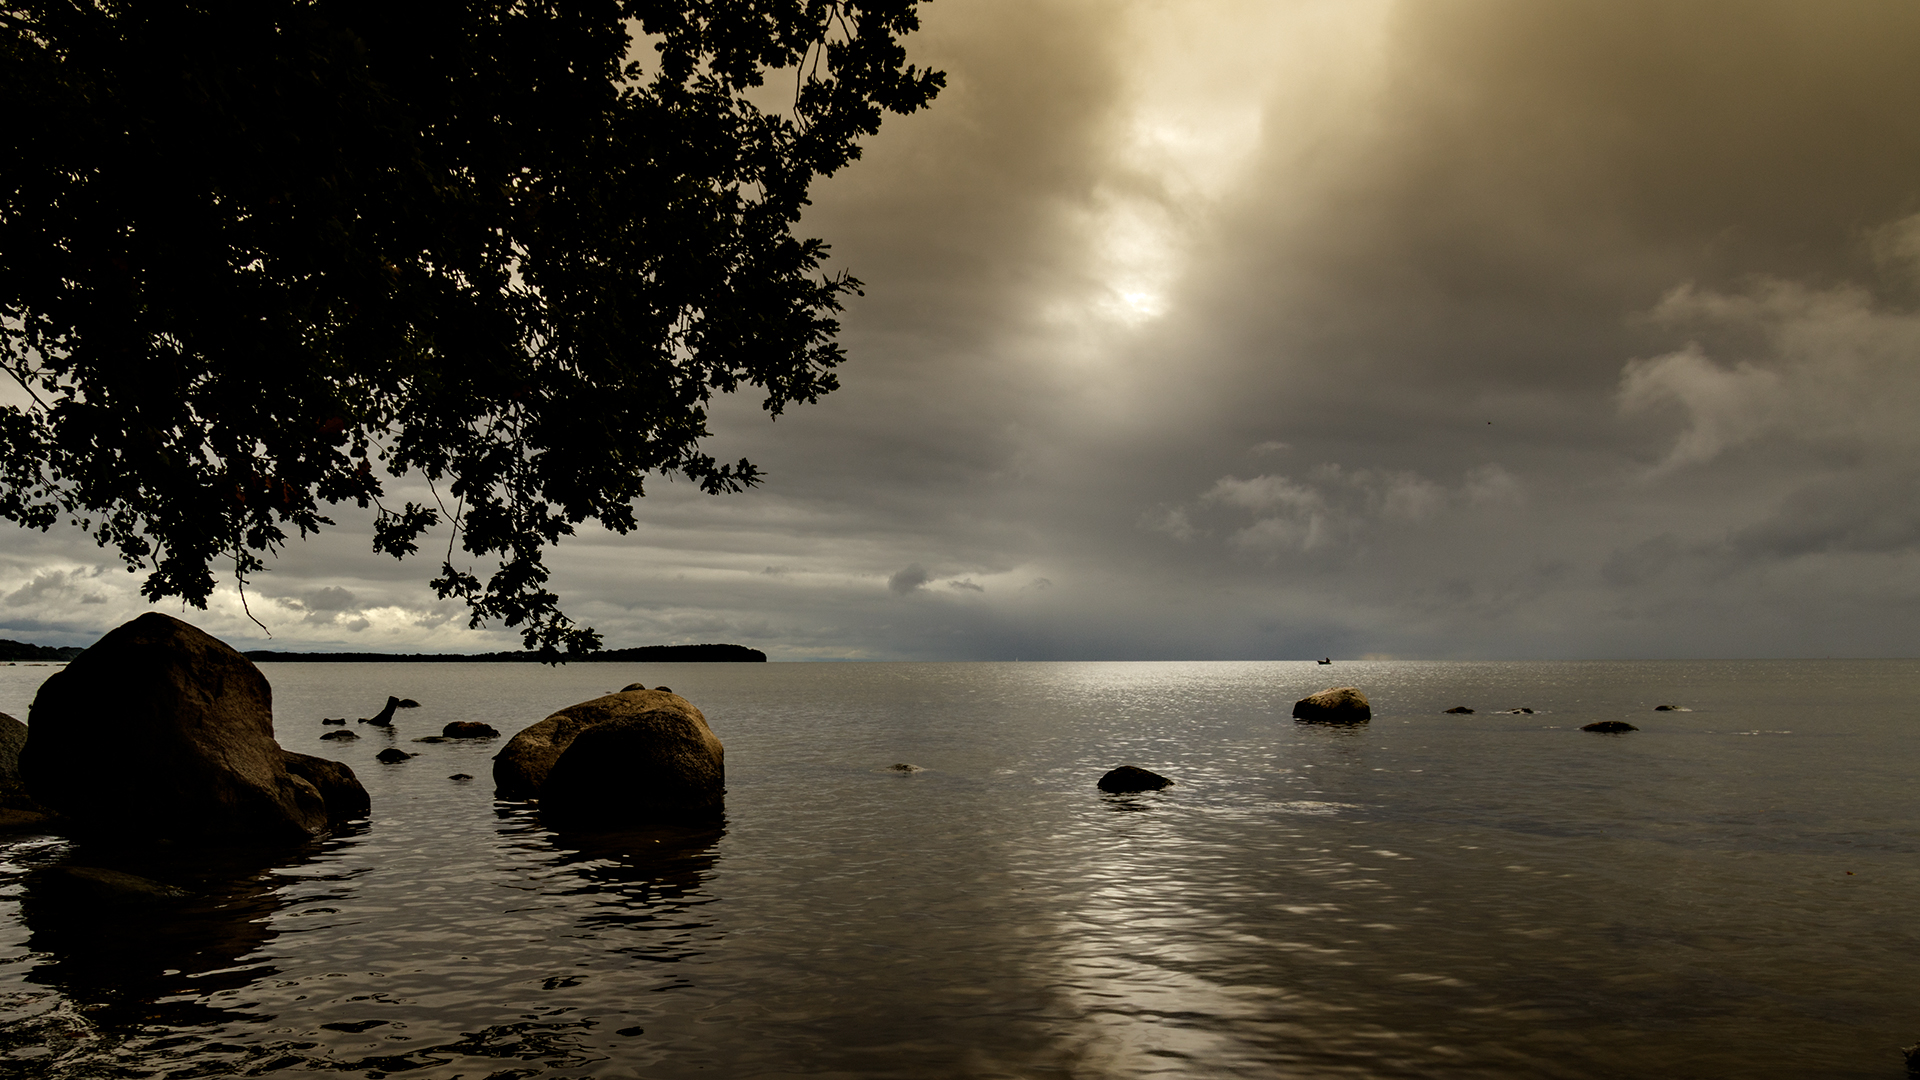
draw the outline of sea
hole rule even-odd
[[[773,1078],[1901,1078],[1920,1023],[1920,661],[607,664],[265,664],[282,745],[349,763],[372,795],[371,819],[308,846],[262,856],[178,848],[104,849],[41,834],[0,838],[0,1075],[31,1077]],[[489,757],[519,727],[632,682],[670,687],[700,707],[726,748],[726,818],[722,827],[565,836],[544,828],[535,808],[493,799]],[[102,915],[35,902],[33,870],[61,862],[131,869],[198,894],[172,907]],[[1342,684],[1367,693],[1374,719],[1349,728],[1295,723],[1294,700]],[[351,743],[321,742],[322,718],[371,716],[391,694],[421,703]],[[51,666],[0,666],[0,710],[22,718]],[[1095,787],[1106,770],[1130,763],[1174,780],[1161,791],[1110,796]],[[453,720],[485,721],[504,734],[481,743],[417,743]],[[1623,735],[1581,731],[1601,719],[1637,726]],[[374,759],[389,744],[418,754],[396,765]]]

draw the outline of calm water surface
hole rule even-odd
[[[1681,663],[1294,663],[710,665],[268,665],[281,744],[349,762],[373,795],[374,817],[357,830],[266,861],[78,848],[53,837],[0,838],[0,1072],[28,1076],[775,1077],[1902,1077],[1900,1047],[1920,1039],[1920,811],[1915,802],[1920,662]],[[491,799],[490,744],[412,744],[454,719],[487,721],[509,734],[558,708],[635,681],[671,686],[699,705],[727,746],[727,822],[720,832],[557,837],[525,809]],[[26,873],[60,861],[130,868],[204,894],[178,911],[115,921],[81,917],[35,900]],[[1359,684],[1375,703],[1372,724],[1347,730],[1293,724],[1291,701],[1329,684]],[[395,728],[343,745],[319,741],[321,717],[370,715],[390,693],[422,701]],[[1123,762],[1155,769],[1178,782],[1160,793],[1104,797],[1093,782]],[[22,717],[47,668],[0,666],[0,710]],[[1643,730],[1619,737],[1577,731],[1593,719],[1628,719]],[[397,766],[373,760],[390,743],[420,754]]]

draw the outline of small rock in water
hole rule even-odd
[[[467,739],[497,737],[500,733],[490,725],[480,722],[454,721],[445,725],[441,734],[445,739]]]
[[[356,732],[349,730],[341,730],[326,733],[319,737],[323,740],[353,740],[359,737]]]
[[[451,774],[448,778],[454,781],[469,781],[474,778],[469,774],[463,773]]]
[[[347,722],[345,718],[323,718],[322,725],[343,725]]]
[[[1903,1048],[1902,1052],[1905,1056],[1906,1066],[1909,1075],[1920,1076],[1920,1042],[1915,1045]]]
[[[1627,722],[1614,720],[1615,721],[1601,721],[1585,725],[1580,729],[1584,731],[1606,733],[1621,733],[1640,730]]]
[[[410,709],[420,707],[420,703],[413,699],[407,698],[398,700],[397,707]]]
[[[1172,785],[1174,781],[1153,772],[1133,766],[1120,766],[1108,772],[1096,784],[1100,790],[1112,793],[1126,793],[1156,790]]]
[[[1528,707],[1522,707],[1511,710],[1510,711],[1515,714],[1521,714],[1532,715],[1535,711]]]
[[[1470,715],[1474,714],[1475,710],[1465,706],[1457,706],[1444,711],[1448,714],[1453,714]]]
[[[396,763],[405,761],[417,755],[390,747],[379,752],[376,756],[378,760],[384,763]]]
[[[441,743],[453,741],[444,736],[428,736],[414,739],[413,742],[420,743]]]
[[[889,767],[891,771],[906,773],[915,773],[921,771],[925,771],[921,767],[908,763],[897,763]]]
[[[1654,711],[1677,711],[1675,706],[1668,704],[1664,704],[1655,706]]]

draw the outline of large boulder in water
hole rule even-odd
[[[321,787],[288,765],[288,756],[274,739],[269,683],[253,663],[227,645],[184,622],[159,613],[148,613],[110,632],[41,685],[31,708],[22,768],[31,796],[65,817],[78,831],[115,836],[158,835],[243,840],[303,840],[326,832],[333,817]],[[364,791],[346,767],[328,786],[365,800]]]
[[[543,820],[552,827],[572,829],[612,828],[643,823],[713,817],[719,813],[724,792],[723,747],[698,709],[685,699],[667,692],[640,689],[611,694],[566,708],[519,732],[495,758],[494,775],[498,796],[513,799],[539,798]]]
[[[1299,700],[1294,705],[1292,715],[1295,719],[1307,722],[1349,724],[1369,721],[1371,716],[1370,704],[1364,694],[1356,687],[1339,687],[1326,689]]]

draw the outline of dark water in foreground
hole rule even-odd
[[[694,665],[268,665],[282,745],[349,761],[375,799],[367,826],[258,867],[172,854],[127,866],[208,894],[177,913],[103,924],[37,903],[22,877],[36,865],[117,858],[46,837],[0,838],[0,1073],[25,1076],[808,1077],[1902,1077],[1900,1047],[1920,1039],[1919,662],[1355,663]],[[700,705],[727,746],[728,816],[724,832],[567,839],[491,796],[488,746],[411,744],[452,719],[486,720],[509,734],[557,708],[631,682],[669,685]],[[421,756],[389,767],[372,760],[388,737],[323,744],[320,717],[369,715],[389,693],[420,699],[392,740]],[[1349,731],[1293,724],[1290,701],[1333,682],[1363,686],[1377,708],[1373,724]],[[1146,765],[1180,782],[1160,794],[1101,796],[1093,781],[1119,763]],[[0,668],[0,709],[20,716],[47,668]],[[1643,730],[1620,737],[1578,732],[1593,719],[1629,719]]]

